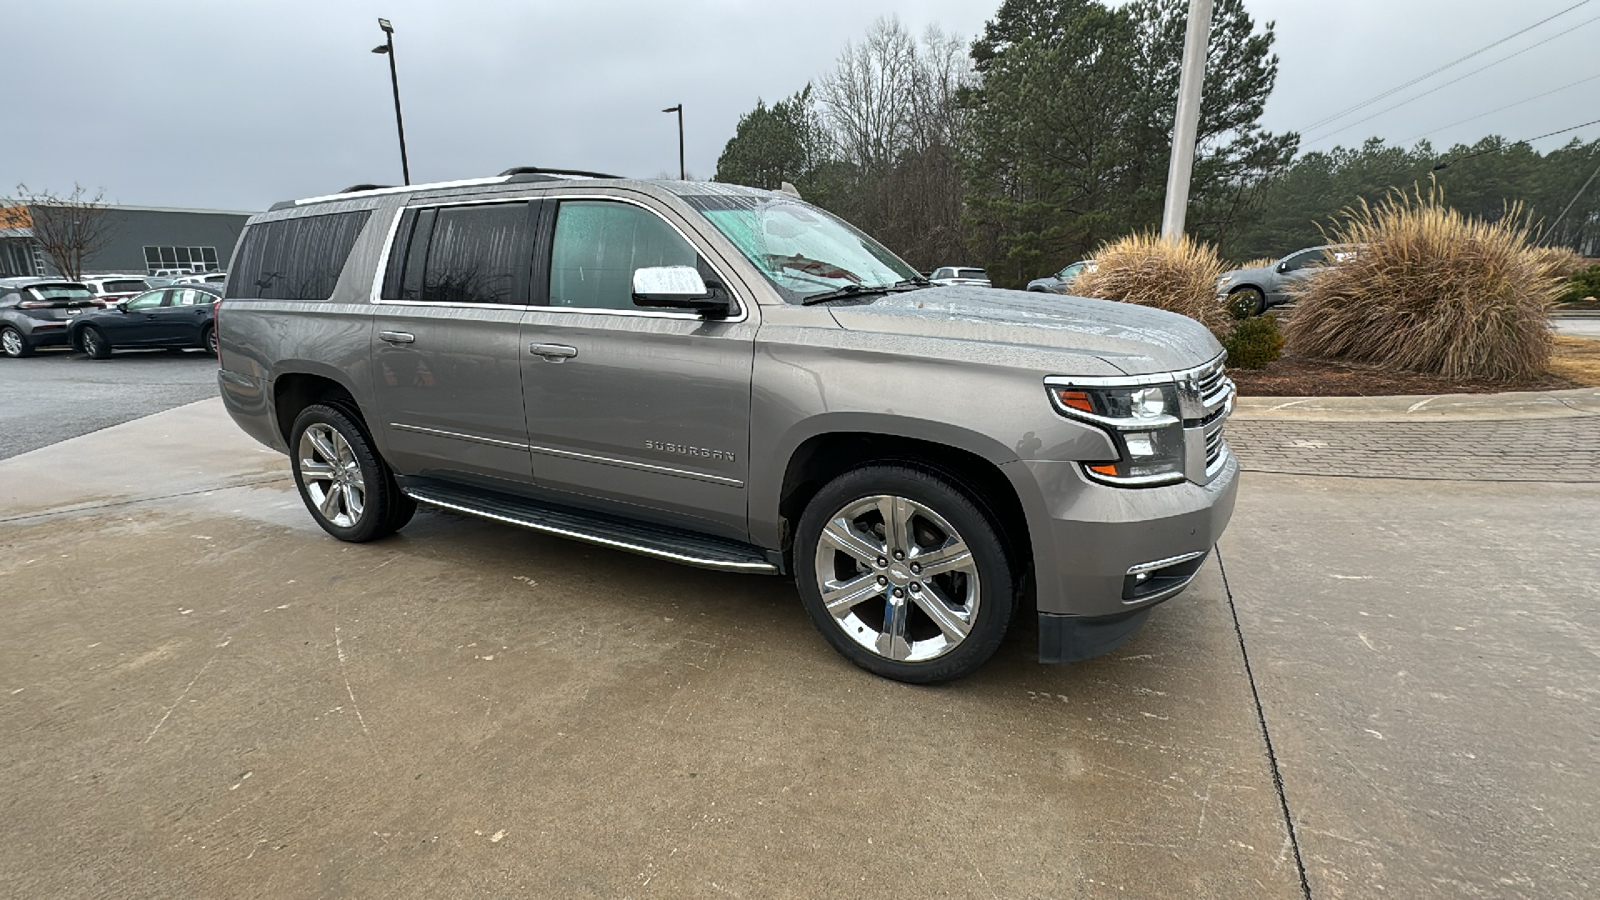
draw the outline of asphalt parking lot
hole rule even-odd
[[[942,688],[909,688],[856,671],[822,644],[785,581],[684,568],[430,511],[393,539],[361,546],[333,542],[310,522],[278,457],[238,433],[215,400],[180,407],[0,462],[0,577],[8,626],[0,634],[0,881],[13,896],[458,896],[490,893],[574,897],[1592,897],[1600,887],[1600,617],[1599,486],[1548,480],[1513,483],[1248,472],[1233,525],[1197,583],[1112,656],[1074,666],[1038,667],[1024,627],[979,675]],[[1239,423],[1241,457],[1296,439]],[[95,467],[109,453],[127,465]]]
[[[217,395],[215,358],[201,351],[119,351],[108,360],[92,360],[80,353],[62,349],[44,349],[27,359],[0,358],[0,386],[6,399],[0,405],[0,460],[89,432]]]

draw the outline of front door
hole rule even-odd
[[[632,302],[632,272],[639,267],[697,265],[710,281],[726,282],[678,228],[653,209],[620,200],[561,200],[555,211],[547,266],[541,264],[540,304],[530,308],[522,333],[523,383],[535,477],[539,485],[588,499],[629,504],[634,513],[734,538],[747,537],[745,484],[748,468],[750,390],[756,325],[747,300],[737,315],[718,322],[685,312],[641,309]]]
[[[522,356],[520,330],[526,309],[532,256],[533,210],[526,199],[509,202],[478,202],[415,207],[403,211],[379,290],[371,337],[374,391],[387,460],[402,474],[443,477],[513,490],[532,481],[521,381]]]
[[[98,317],[95,325],[103,329],[112,345],[119,347],[146,345],[156,342],[160,332],[162,311],[169,307],[175,289],[162,289],[141,294],[122,305],[121,314]]]

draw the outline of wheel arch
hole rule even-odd
[[[999,530],[1020,588],[1032,568],[1032,546],[1025,509],[1010,479],[1000,470],[1000,463],[1016,458],[990,439],[968,433],[969,442],[932,439],[926,436],[892,430],[821,430],[798,441],[788,455],[771,511],[777,542],[791,565],[793,532],[805,507],[823,486],[843,473],[872,464],[903,465],[929,472],[951,482],[991,518]]]
[[[313,364],[278,373],[272,384],[272,408],[275,421],[273,427],[288,447],[294,421],[305,408],[319,402],[337,406],[355,419],[356,423],[366,431],[370,441],[373,437],[372,430],[355,398],[355,392],[339,370]]]

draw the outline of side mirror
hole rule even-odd
[[[1289,271],[1289,265],[1287,261],[1285,261],[1277,264],[1275,268],[1278,273],[1285,273]]]
[[[707,287],[696,268],[689,266],[661,266],[635,269],[632,278],[632,298],[635,305],[645,307],[660,307],[691,310],[709,318],[724,318],[730,310],[726,299],[715,296]]]

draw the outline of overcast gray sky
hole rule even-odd
[[[915,32],[932,23],[971,38],[998,6],[998,0],[812,0],[784,3],[719,0],[544,2],[540,0],[389,0],[113,2],[14,0],[6,4],[7,119],[14,123],[0,152],[0,197],[20,180],[35,188],[103,187],[113,203],[260,210],[276,200],[327,193],[357,182],[399,183],[400,172],[386,60],[368,51],[382,40],[376,16],[394,21],[413,182],[482,176],[520,163],[592,169],[646,177],[677,170],[675,118],[658,110],[684,102],[690,173],[708,178],[740,115],[760,99],[780,99],[828,70],[840,50],[881,16],[896,14]],[[1272,130],[1299,129],[1570,6],[1578,0],[1338,0],[1246,0],[1257,20],[1276,20],[1282,72],[1264,122]],[[1549,24],[1344,120],[1351,121],[1544,39],[1556,38],[1454,86],[1308,146],[1320,149],[1374,135],[1400,141],[1600,73],[1598,2],[1589,2]],[[1600,117],[1599,79],[1429,135],[1438,147],[1492,133],[1525,138]],[[1573,136],[1600,137],[1600,124],[1535,144],[1543,152]]]

